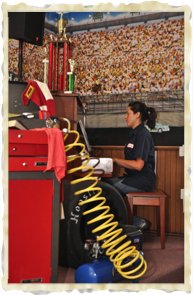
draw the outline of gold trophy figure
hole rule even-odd
[[[62,18],[63,14],[64,13],[61,13],[61,17],[58,21],[58,31],[60,39],[61,41],[64,37],[65,40],[67,40],[66,33],[65,35],[66,27],[66,21]]]
[[[68,60],[70,64],[70,68],[72,73],[74,72],[74,67],[76,63],[75,60],[71,59],[68,59]]]

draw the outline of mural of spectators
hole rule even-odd
[[[122,27],[118,29],[95,32],[87,32],[80,34],[74,34],[72,39],[75,46],[72,57],[76,60],[75,71],[77,75],[76,86],[76,90],[80,95],[129,93],[167,90],[174,89],[184,89],[184,18],[177,20],[169,20],[145,25]],[[36,46],[26,43],[23,44],[23,67],[22,72],[24,81],[37,79],[36,80],[43,81],[43,60],[45,57],[45,43],[50,40],[50,33],[45,31],[43,42],[43,46]],[[18,75],[18,55],[19,41],[11,39],[9,39],[9,71],[12,71]],[[96,80],[101,80],[101,91],[94,93],[92,90]]]
[[[154,23],[146,26],[144,25],[120,28],[112,31],[90,32],[74,35],[73,40],[76,47],[74,51],[74,59],[77,61],[75,69],[77,76],[77,90],[81,95],[96,94],[86,90],[88,85],[92,85],[95,78],[100,79],[102,83],[101,94],[116,93],[136,92],[157,91],[173,89],[183,89],[184,79],[184,19],[169,21],[163,21],[158,23]]]
[[[49,33],[45,31],[43,38],[43,46],[38,46],[23,42],[23,52],[22,73],[22,79],[25,81],[32,81],[35,79],[41,82],[43,82],[43,60],[45,57],[45,42],[50,40],[50,33]],[[14,39],[9,39],[8,42],[9,49],[8,53],[9,57],[9,71],[13,71],[14,73],[18,75],[19,49],[19,41]]]

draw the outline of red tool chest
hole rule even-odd
[[[8,283],[57,283],[58,279],[58,262],[59,240],[60,193],[60,184],[56,178],[53,170],[44,172],[47,166],[48,154],[48,141],[46,131],[26,130],[9,130],[9,182],[8,215],[9,228],[8,241]]]

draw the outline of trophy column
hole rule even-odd
[[[72,55],[72,48],[73,46],[71,38],[67,38],[66,33],[65,35],[66,29],[66,20],[63,19],[63,13],[61,13],[61,17],[58,21],[58,30],[59,38],[55,38],[55,40],[53,40],[52,35],[50,35],[51,39],[49,43],[49,71],[48,86],[51,91],[67,91],[69,90],[68,81],[68,77],[67,72],[71,71],[70,70],[70,67],[67,60],[71,59]]]
[[[67,73],[69,77],[68,92],[72,92],[70,93],[74,92],[75,79],[76,77],[74,73],[74,71],[75,61],[72,59],[68,59],[70,65],[70,69],[71,71]]]
[[[68,73],[70,70],[69,59],[71,60],[72,53],[72,49],[73,45],[69,41],[65,40],[57,40],[53,41],[50,41],[49,52],[49,76],[48,81],[49,81],[48,85],[50,90],[53,91],[72,91],[72,90],[69,89],[69,77]],[[73,92],[74,92],[74,88],[73,88]]]
[[[67,82],[68,84],[67,69],[67,43],[64,43],[63,46],[63,89],[64,91],[68,90],[68,86]]]

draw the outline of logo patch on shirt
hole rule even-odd
[[[134,144],[132,143],[128,143],[127,147],[129,148],[133,148],[134,146]]]

